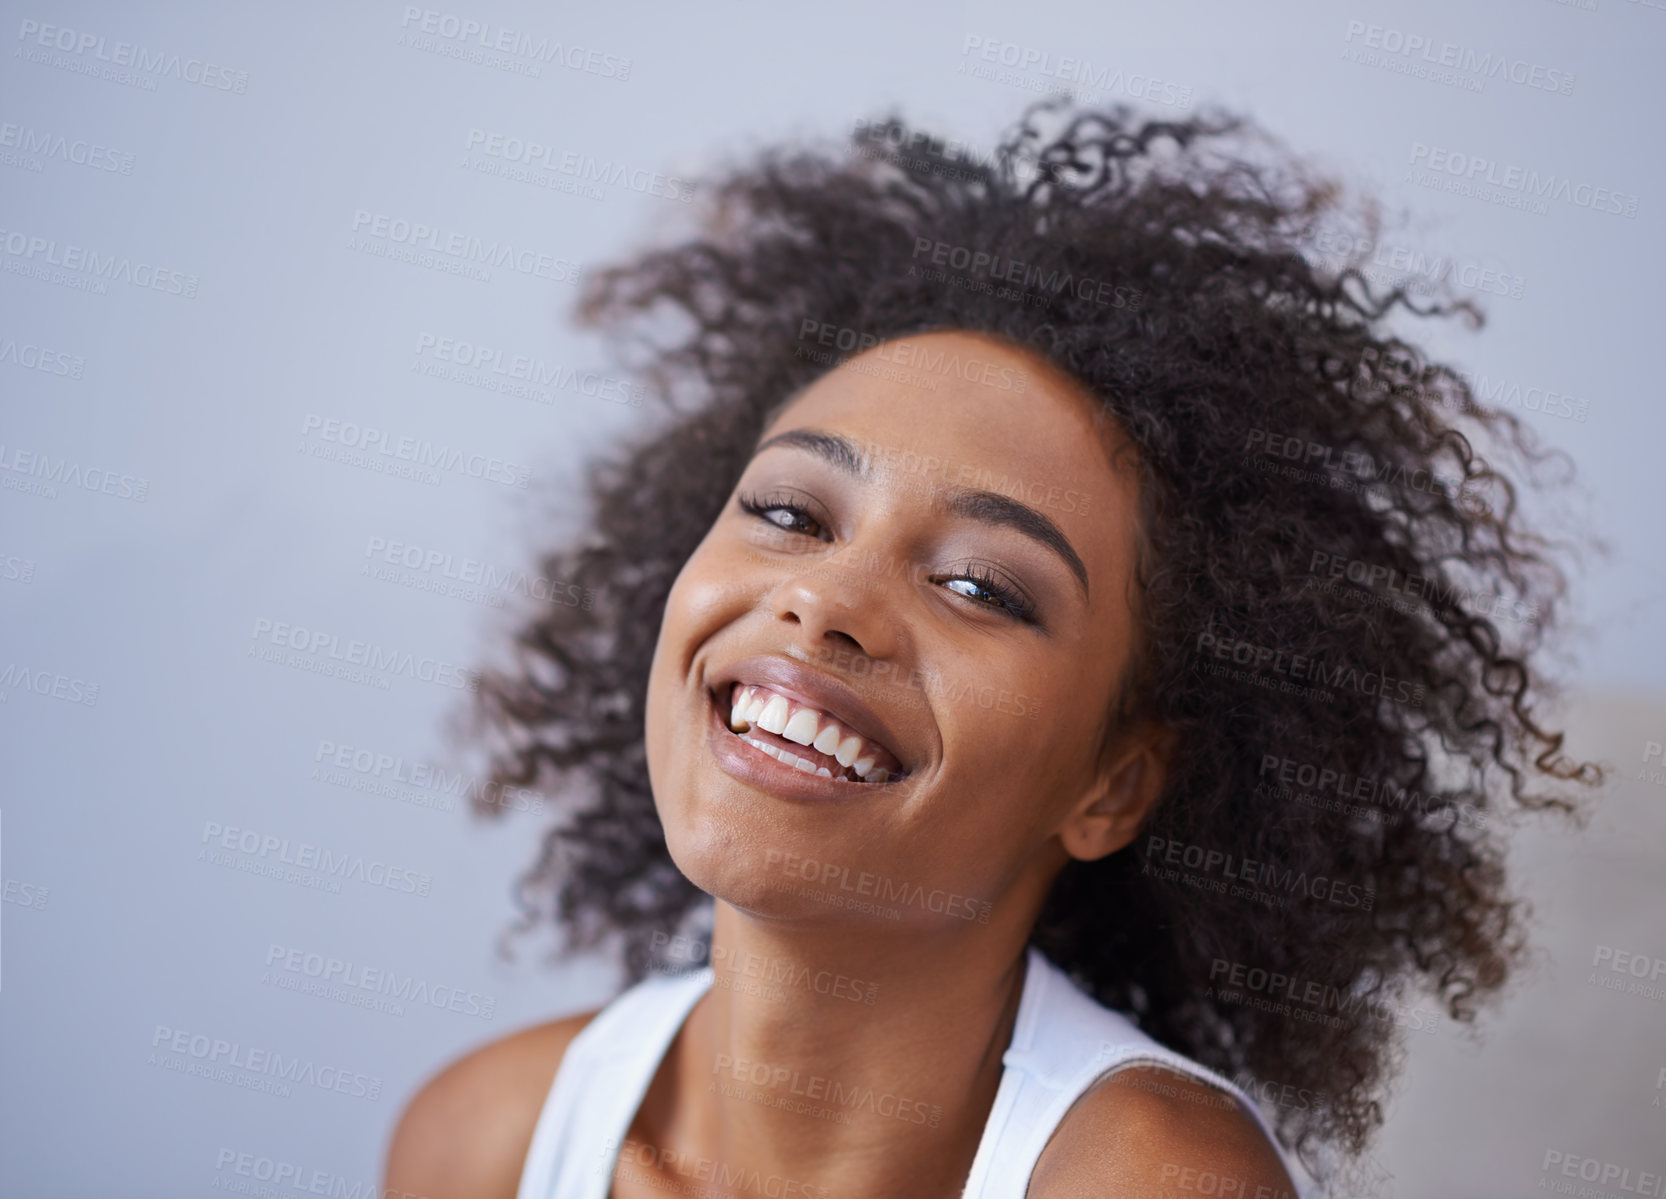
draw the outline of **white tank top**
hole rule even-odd
[[[1279,1146],[1265,1117],[1244,1092],[1222,1076],[1157,1043],[1126,1018],[1088,996],[1032,946],[1011,1042],[1004,1055],[1002,1076],[961,1199],[1023,1199],[1032,1172],[1048,1140],[1071,1106],[1103,1076],[1126,1065],[1155,1063],[1189,1075],[1236,1098],[1251,1112],[1277,1153]],[[619,995],[571,1040],[543,1106],[523,1168],[516,1199],[607,1199],[622,1145],[658,1067],[695,1002],[712,986],[710,966],[681,975],[650,977]]]

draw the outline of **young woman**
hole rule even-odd
[[[1536,462],[1527,431],[1387,328],[1391,315],[1474,310],[1376,297],[1351,264],[1314,263],[1342,228],[1334,188],[1247,144],[1236,120],[1137,123],[1126,110],[1074,113],[1035,106],[991,161],[954,153],[894,122],[859,130],[852,153],[775,152],[719,181],[698,237],[599,276],[582,309],[595,324],[643,330],[635,363],[669,403],[665,422],[591,477],[594,536],[545,558],[544,574],[599,590],[596,603],[529,614],[515,668],[486,678],[480,711],[503,783],[565,783],[579,794],[520,891],[529,916],[550,908],[580,946],[619,934],[633,985],[604,1009],[528,1029],[474,1051],[427,1082],[405,1111],[388,1154],[387,1186],[431,1199],[622,1199],[661,1194],[1011,1199],[1154,1194],[1294,1196],[1285,1151],[1323,1180],[1362,1160],[1418,993],[1462,1021],[1503,984],[1522,951],[1519,913],[1505,886],[1499,816],[1510,807],[1574,810],[1569,788],[1596,778],[1534,714],[1547,689],[1535,658],[1563,589],[1559,568],[1516,511],[1514,485],[1475,453]]]

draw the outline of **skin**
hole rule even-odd
[[[1023,391],[901,365],[895,342],[883,363],[870,351],[826,374],[776,412],[724,510],[682,570],[669,596],[650,675],[645,736],[651,782],[673,860],[696,885],[715,896],[713,962],[757,964],[768,978],[805,968],[878,985],[873,1005],[790,985],[758,994],[743,971],[718,966],[719,982],[695,1006],[652,1082],[628,1137],[662,1151],[799,1180],[833,1195],[958,1196],[994,1100],[1022,986],[1024,945],[1054,878],[1069,859],[1095,860],[1128,845],[1160,791],[1174,737],[1151,723],[1109,723],[1139,627],[1129,601],[1137,538],[1138,488],[1119,434],[1071,380],[1022,348],[982,335],[949,330],[907,339],[916,354],[940,352],[1018,372]],[[1244,1180],[1244,1195],[1293,1196],[1296,1190],[1249,1115],[1197,1084],[1134,1067],[1097,1086],[1062,1120],[1031,1178],[1031,1198],[1180,1192],[1183,1167]],[[836,802],[790,799],[730,776],[707,746],[708,681],[726,665],[757,654],[789,657],[850,683],[882,719],[910,777]],[[453,1194],[510,1196],[555,1064],[588,1015],[532,1029],[478,1051],[431,1081],[406,1112],[389,1154],[388,1185],[437,1199]],[[752,1087],[722,1068],[730,1061],[764,1063],[915,1101],[909,1113],[937,1112],[931,1124],[855,1111],[848,1125],[741,1098]],[[1069,543],[1078,566],[1021,530],[948,512],[946,488],[1013,489]],[[805,881],[810,860],[843,872],[847,896],[861,874],[959,898],[944,910],[902,901],[898,920],[799,893],[840,891],[839,884]],[[616,1199],[663,1194],[682,1178],[669,1166],[632,1165],[615,1173]],[[841,437],[867,461],[856,474],[787,434]],[[1034,610],[1020,620],[989,589],[989,576]],[[743,495],[803,509],[748,513],[735,501]],[[997,703],[988,685],[1025,698]]]

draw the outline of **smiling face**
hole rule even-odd
[[[673,861],[701,889],[760,916],[875,922],[865,904],[901,911],[887,927],[983,921],[994,906],[1037,908],[1067,857],[1099,857],[1126,843],[1161,774],[1148,752],[1124,753],[1136,739],[1102,736],[1138,631],[1128,603],[1136,543],[1137,486],[1130,468],[1112,463],[1119,436],[1071,380],[1025,350],[983,335],[946,331],[883,344],[825,374],[776,414],[721,514],[681,571],[669,595],[648,683],[646,732],[650,781]]]

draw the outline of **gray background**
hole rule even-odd
[[[492,943],[513,914],[508,893],[551,813],[516,812],[489,828],[415,800],[433,792],[363,793],[313,775],[324,742],[419,763],[443,752],[442,723],[463,694],[410,676],[368,686],[260,659],[256,630],[280,622],[467,667],[498,656],[505,610],[363,574],[374,538],[517,569],[575,518],[574,481],[591,448],[639,427],[650,411],[567,390],[530,400],[416,372],[425,333],[578,369],[605,365],[597,346],[567,328],[574,286],[500,266],[484,282],[353,249],[357,210],[522,246],[591,269],[689,217],[689,206],[617,185],[574,193],[480,172],[467,143],[473,129],[681,178],[783,137],[832,137],[895,106],[949,135],[985,146],[1037,92],[964,73],[968,35],[1085,59],[1122,100],[1153,92],[1157,114],[1224,101],[1408,218],[1396,238],[1520,280],[1520,296],[1479,295],[1491,319],[1480,335],[1444,327],[1434,348],[1486,377],[1578,396],[1585,419],[1526,414],[1545,442],[1568,450],[1583,482],[1552,509],[1602,533],[1612,552],[1588,556],[1568,663],[1576,747],[1616,765],[1603,810],[1584,834],[1539,830],[1520,839],[1521,880],[1540,910],[1538,965],[1474,1045],[1441,1025],[1418,1031],[1376,1155],[1395,1195],[1523,1195],[1568,1180],[1542,1163],[1557,1152],[1640,1170],[1666,1170],[1666,1005],[1592,984],[1599,946],[1665,959],[1662,786],[1643,769],[1647,744],[1666,740],[1662,606],[1658,279],[1666,236],[1666,165],[1659,142],[1666,7],[1640,0],[1440,4],[947,4],[546,6],[500,2],[449,13],[631,61],[627,79],[547,64],[537,79],[401,43],[407,5],[3,5],[0,127],[109,148],[126,172],[0,144],[0,462],[28,452],[146,481],[143,502],[63,483],[52,494],[0,489],[0,665],[96,703],[1,687],[0,1191],[8,1195],[206,1195],[236,1179],[223,1154],[248,1153],[369,1189],[404,1097],[444,1060],[511,1029],[602,1002],[616,982],[607,962],[545,969],[531,940],[513,965],[495,961]],[[349,880],[334,894],[198,860],[210,821],[430,875],[426,897]],[[1555,201],[1535,213],[1416,185],[1405,171],[1420,142],[1638,197],[1634,218]],[[413,1004],[397,1015],[285,990],[267,980],[273,945],[411,975],[491,1002],[492,1018]],[[438,487],[317,457],[309,413],[530,466],[526,489],[446,471]],[[299,1085],[283,1097],[168,1069],[159,1027],[270,1050],[379,1082],[378,1098]],[[1479,91],[1358,61],[1369,25],[1573,75],[1571,96],[1492,77]],[[96,76],[96,50],[52,51],[23,35],[31,21],[229,68],[241,93],[160,74],[151,88]],[[105,295],[20,272],[39,262],[18,234],[195,276],[194,298],[112,281]],[[26,346],[56,351],[67,376],[19,365]]]

